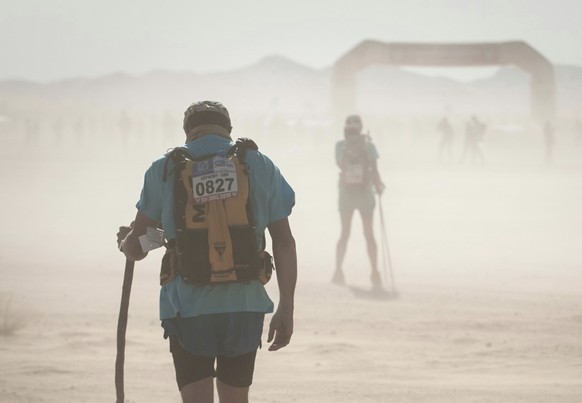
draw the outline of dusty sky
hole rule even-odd
[[[454,42],[525,40],[556,64],[582,65],[582,2],[578,0],[349,0],[338,1],[294,0],[199,1],[171,0],[164,2],[157,0],[0,0],[0,48],[2,55],[0,66],[0,80],[17,78],[44,82],[77,76],[96,76],[113,72],[141,73],[158,69],[202,72],[233,69],[249,65],[268,55],[278,54],[315,68],[329,67],[339,56],[364,39],[374,39],[383,41]]]

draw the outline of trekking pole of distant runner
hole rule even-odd
[[[379,209],[381,225],[382,257],[385,277],[390,277],[391,283],[392,292],[396,293],[396,289],[391,258],[389,247],[387,234],[383,212],[382,202],[381,195],[378,195],[379,201]]]
[[[116,403],[124,403],[124,369],[125,347],[125,338],[127,325],[129,304],[134,268],[134,261],[126,260],[124,275],[120,308],[117,329],[117,352],[115,370]]]

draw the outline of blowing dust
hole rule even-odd
[[[350,288],[332,285],[336,243],[339,236],[338,169],[334,160],[334,146],[343,134],[328,121],[258,120],[233,113],[234,137],[252,137],[262,151],[273,159],[296,192],[296,205],[289,220],[297,242],[299,265],[295,333],[290,345],[279,353],[259,352],[251,398],[257,402],[468,402],[573,402],[582,400],[582,253],[582,162],[582,144],[571,131],[562,131],[548,161],[541,127],[524,119],[509,120],[481,117],[487,127],[481,147],[482,160],[464,151],[466,115],[449,116],[453,133],[449,153],[442,154],[439,117],[362,116],[380,155],[379,170],[387,189],[375,209],[374,223],[383,283],[399,293],[389,300],[355,295]],[[129,116],[109,126],[85,123],[84,138],[77,138],[74,131],[43,127],[32,137],[3,133],[1,141],[3,231],[0,276],[0,292],[26,308],[27,325],[10,337],[0,337],[0,402],[101,402],[114,399],[115,332],[124,261],[115,244],[116,228],[132,221],[145,172],[152,160],[183,141],[178,110],[165,123],[170,134],[161,136],[164,121]],[[178,401],[170,355],[157,318],[159,251],[154,251],[145,261],[137,263],[130,307],[126,354],[126,395],[131,402]],[[360,218],[355,214],[344,267],[347,285],[369,289],[370,269]],[[382,247],[381,205],[389,251]],[[277,301],[276,283],[267,284],[270,295]],[[383,264],[381,252],[388,252],[391,265]]]

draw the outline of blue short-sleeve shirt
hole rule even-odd
[[[268,313],[273,311],[273,303],[268,296],[262,283],[258,280],[247,283],[234,283],[214,285],[193,285],[185,283],[179,275],[170,282],[162,286],[160,293],[160,319],[170,319],[179,316],[183,318],[194,317],[204,314],[239,312],[261,312]],[[295,203],[295,193],[274,163],[265,155],[257,151],[249,150],[246,155],[246,161],[249,167],[250,197],[256,228],[255,234],[259,245],[263,242],[263,234],[269,224],[289,216]],[[172,177],[173,167],[171,160],[166,166],[167,156],[154,161],[146,172],[140,199],[136,205],[137,209],[149,218],[162,223],[166,239],[176,239],[176,227],[173,216],[174,198],[174,182]],[[217,135],[208,135],[182,146],[194,157],[222,151],[226,152],[234,143]],[[163,181],[165,168],[168,174],[167,180]]]

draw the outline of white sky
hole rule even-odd
[[[525,40],[556,64],[582,65],[582,0],[308,0],[219,0],[215,1],[183,0],[0,0],[0,80],[17,78],[44,82],[77,76],[96,76],[113,72],[141,73],[158,69],[202,72],[232,69],[249,65],[268,55],[279,54],[316,69],[331,66],[337,58],[364,39],[372,39],[389,42],[456,42]]]

